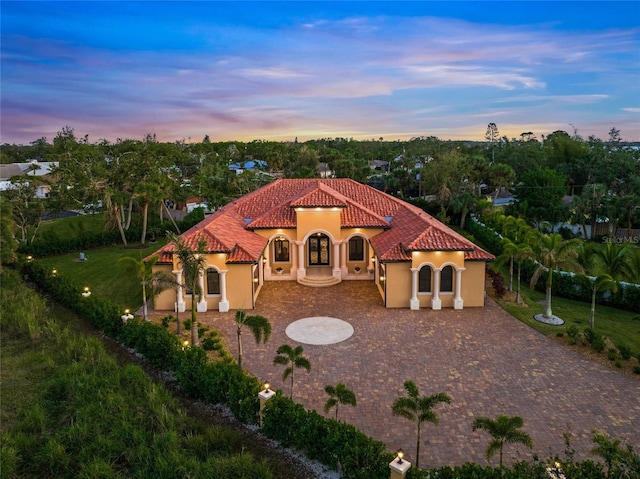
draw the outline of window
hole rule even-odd
[[[207,294],[211,295],[220,294],[220,277],[218,271],[210,268],[211,269],[207,269]]]
[[[290,243],[288,240],[281,238],[276,238],[273,243],[274,243],[274,253],[273,257],[276,262],[289,262],[289,257]]]
[[[418,291],[421,293],[431,293],[431,286],[432,268],[429,266],[423,266],[419,271],[419,286]]]
[[[453,292],[453,266],[447,266],[442,269],[441,274],[441,281],[440,292]]]
[[[364,261],[364,242],[362,237],[354,237],[349,240],[349,261]]]

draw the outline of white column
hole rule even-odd
[[[340,266],[341,270],[342,278],[346,278],[348,274],[347,259],[347,244],[348,242],[346,240],[341,243],[341,257]]]
[[[333,253],[334,257],[333,262],[333,277],[341,279],[342,275],[342,269],[340,263],[341,259],[340,256],[340,242],[334,242],[333,247]]]
[[[412,278],[412,285],[411,283],[412,291],[412,295],[410,301],[410,310],[420,310],[420,305],[419,300],[417,296],[418,286],[418,280],[419,268],[411,268]]]
[[[433,291],[433,295],[431,303],[433,310],[441,310],[441,301],[439,297],[440,287],[440,276],[441,272],[440,269],[434,269],[434,278]]]
[[[176,276],[176,282],[180,285],[177,287],[176,298],[177,312],[185,312],[186,308],[186,304],[185,304],[183,295],[182,278],[182,269],[180,270],[175,270],[171,272]]]
[[[220,289],[221,297],[218,308],[220,312],[229,312],[229,303],[226,294],[226,276],[227,270],[219,271],[220,279]]]
[[[463,269],[456,269],[456,283],[455,290],[454,305],[454,309],[463,309],[463,300],[461,297],[461,283],[462,273]]]
[[[298,246],[298,261],[297,278],[298,280],[303,279],[306,275],[306,270],[304,266],[305,265],[304,250],[304,241],[296,241],[296,245]]]
[[[198,274],[198,282],[201,293],[201,300],[197,304],[197,312],[206,312],[207,310],[206,292],[204,288],[204,273],[201,269]]]

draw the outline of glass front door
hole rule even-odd
[[[309,238],[308,244],[309,260],[309,266],[326,266],[330,264],[330,242],[328,237],[322,234],[318,234]]]

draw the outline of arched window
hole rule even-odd
[[[220,279],[219,272],[213,268],[209,268],[206,275],[207,285],[207,294],[211,295],[220,294]]]
[[[273,257],[275,262],[288,262],[290,257],[289,254],[290,248],[290,244],[289,240],[278,237],[273,242],[274,252]]]
[[[362,237],[352,237],[349,241],[349,261],[364,261],[364,241]]]
[[[441,277],[440,292],[453,292],[453,266],[445,266],[441,271]]]
[[[418,291],[421,293],[427,293],[431,292],[431,288],[432,268],[429,266],[423,266],[419,271],[419,286]]]

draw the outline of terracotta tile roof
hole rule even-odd
[[[436,250],[465,251],[465,259],[490,260],[495,258],[420,209],[378,190],[349,179],[279,179],[227,205],[182,235],[186,242],[195,248],[200,237],[205,238],[209,252],[228,253],[228,262],[258,262],[268,240],[254,233],[254,229],[275,228],[296,228],[296,208],[324,207],[329,208],[341,208],[341,228],[384,228],[383,232],[371,238],[371,244],[381,261],[407,261],[411,259],[411,251],[429,251]],[[160,263],[170,263],[173,246],[168,245],[153,254],[160,255]]]

